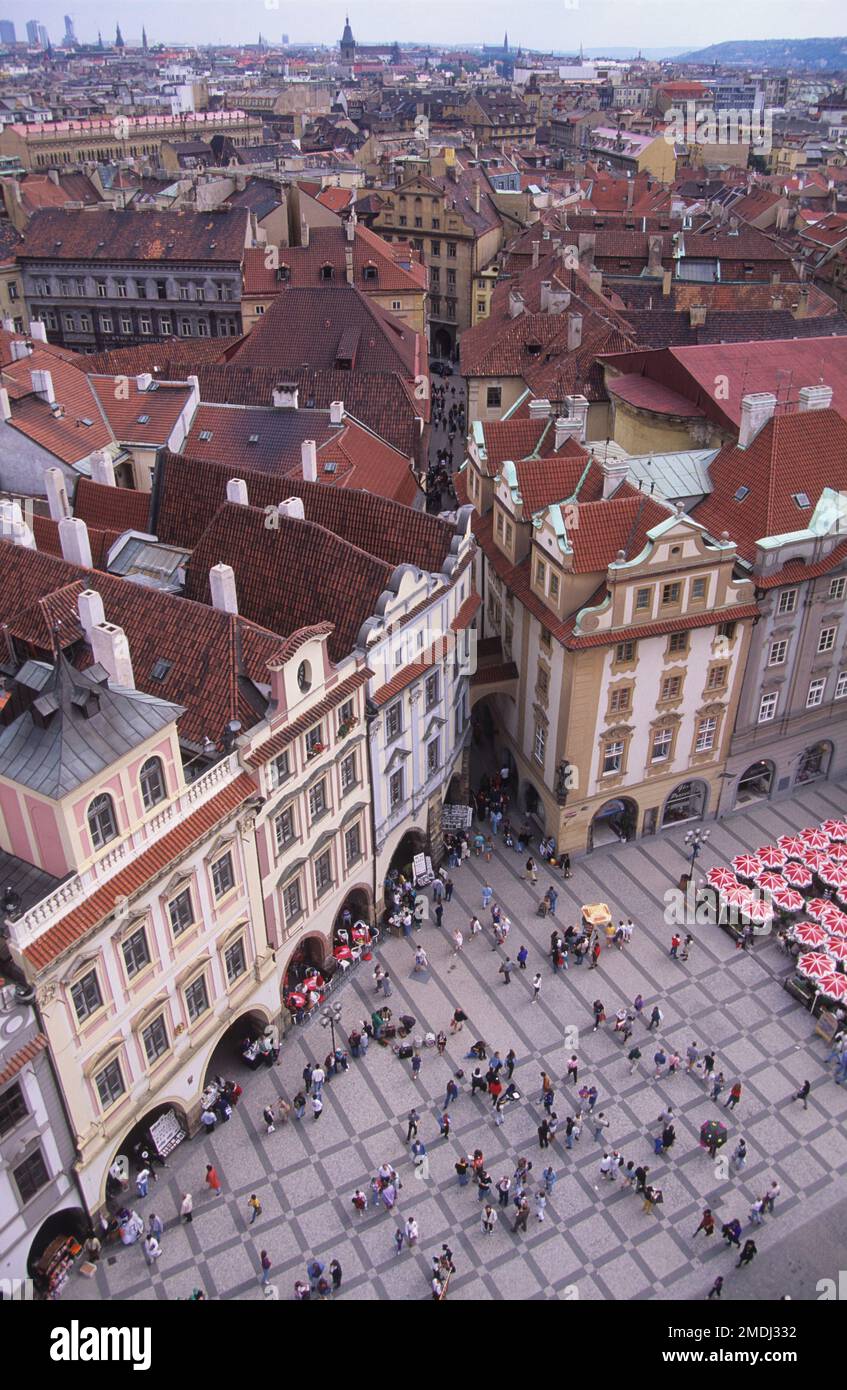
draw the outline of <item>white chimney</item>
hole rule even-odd
[[[91,477],[93,481],[99,484],[111,487],[116,487],[114,465],[113,461],[107,450],[97,450],[90,456]]]
[[[56,399],[51,372],[46,370],[33,370],[31,374],[32,388],[36,395],[50,405],[55,404]]]
[[[12,412],[9,398],[8,391],[5,387],[0,387],[0,420],[6,422],[11,418]]]
[[[480,181],[475,179],[473,187],[473,202],[474,210],[477,215],[480,213],[481,195]]]
[[[568,411],[568,420],[577,420],[579,424],[579,429],[577,434],[573,436],[583,443],[586,439],[589,408],[589,401],[583,394],[567,395],[564,400]]]
[[[238,614],[238,609],[235,576],[233,568],[229,565],[222,563],[218,563],[210,569],[209,575],[212,606],[217,610],[232,614]]]
[[[540,243],[537,239],[532,241],[532,268],[535,269],[539,266]]]
[[[550,280],[541,282],[540,289],[540,311],[544,313],[548,312],[552,285]]]
[[[352,246],[345,246],[345,274],[346,282],[349,286],[354,284],[354,274],[353,251]]]
[[[608,458],[600,461],[601,470],[603,474],[603,498],[607,500],[627,477],[629,469],[628,459]]]
[[[592,268],[589,272],[588,280],[590,290],[595,294],[600,295],[602,291],[603,279],[603,272],[596,268]]]
[[[14,320],[10,317],[4,317],[3,321],[3,329],[10,334],[15,334]]]
[[[31,354],[32,350],[24,340],[18,338],[11,341],[10,346],[11,357],[13,361],[22,360]]]
[[[299,388],[296,383],[280,382],[273,388],[272,397],[274,407],[280,409],[298,409],[299,399]]]
[[[245,480],[238,478],[228,479],[226,487],[226,493],[227,501],[241,505],[248,505],[248,500],[247,485]]]
[[[549,418],[551,407],[550,399],[544,398],[536,398],[529,401],[529,414],[531,420],[545,420]]]
[[[47,494],[50,516],[53,521],[60,522],[65,518],[70,517],[70,508],[68,500],[64,477],[60,469],[54,467],[45,470],[44,479]]]
[[[39,320],[34,319],[30,321],[29,335],[33,341],[47,342],[46,326],[45,323]]]
[[[306,221],[305,217],[301,217],[301,244],[304,248],[308,248],[309,246],[310,231],[308,222]]]
[[[741,407],[741,418],[738,442],[739,447],[748,448],[765,424],[773,417],[777,402],[774,393],[759,392],[750,394],[742,398]]]
[[[304,481],[317,482],[317,474],[316,442],[312,440],[304,440],[301,445],[301,457],[303,477]]]
[[[93,567],[92,556],[87,526],[83,519],[67,516],[59,520],[58,527],[59,539],[63,557],[68,563],[90,569]]]
[[[299,497],[294,497],[278,503],[277,510],[279,515],[294,519],[305,520],[305,514],[303,500]]]
[[[8,499],[0,500],[0,540],[10,541],[15,545],[33,550],[37,549],[34,535],[24,520],[19,502]]]
[[[575,313],[569,313],[567,324],[568,331],[567,336],[567,351],[572,352],[579,348],[582,340],[583,318],[581,314]]]
[[[94,628],[105,623],[105,616],[103,600],[101,594],[95,590],[82,590],[78,596],[77,605],[80,623],[88,641],[92,640],[91,635]]]
[[[153,378],[151,373],[141,373],[136,376],[136,387],[139,392],[146,392],[152,383]]]
[[[578,439],[580,430],[580,422],[577,418],[559,417],[555,421],[555,439],[554,446],[556,450],[560,449],[568,438]]]
[[[348,217],[345,223],[345,228],[346,238],[349,243],[353,243],[355,240],[356,222],[357,220],[354,213]]]
[[[333,401],[330,405],[330,423],[333,425],[340,425],[343,421],[345,413],[343,401]]]
[[[110,684],[129,689],[135,689],[134,675],[128,641],[122,628],[106,622],[102,622],[91,628],[90,640],[95,661],[102,665],[109,675]]]
[[[524,311],[525,303],[523,296],[520,292],[513,289],[509,291],[508,306],[509,314],[510,318],[514,318],[520,315]]]
[[[798,412],[806,412],[831,408],[833,394],[833,388],[823,385],[802,387],[798,392]]]
[[[557,316],[563,313],[570,303],[571,297],[570,291],[562,288],[551,288],[548,298],[548,307],[547,311],[549,315]]]

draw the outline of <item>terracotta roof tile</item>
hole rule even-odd
[[[7,1063],[0,1072],[0,1087],[4,1086],[41,1052],[47,1047],[47,1038],[43,1033],[39,1033],[20,1049],[10,1057]]]
[[[35,214],[27,226],[19,256],[22,262],[34,259],[136,262],[149,261],[188,261],[241,263],[247,237],[248,213],[246,209],[208,213],[185,210],[158,212],[94,208],[89,210],[48,209]]]
[[[192,395],[191,386],[166,383],[159,384],[154,391],[139,390],[136,381],[131,378],[126,382],[126,390],[115,391],[115,377],[91,375],[88,379],[96,394],[102,410],[117,440],[123,444],[141,444],[153,447],[165,445]],[[143,424],[142,417],[148,417]]]
[[[81,476],[78,482],[73,501],[73,512],[91,527],[113,531],[120,534],[127,530],[136,530],[147,534],[150,495],[130,488],[114,488]]]
[[[321,701],[307,711],[252,752],[246,760],[249,766],[257,767],[276,757],[298,737],[306,732],[329,714],[365,683],[373,673],[369,669],[363,668],[340,683]]]
[[[409,260],[410,252],[386,241],[372,230],[356,225],[354,242],[349,243],[344,226],[311,228],[308,246],[280,247],[279,265],[288,269],[289,281],[281,282],[275,269],[268,269],[266,248],[250,248],[245,253],[244,276],[244,295],[264,296],[287,292],[288,288],[321,287],[324,269],[331,266],[333,282],[337,285],[346,284],[346,248],[351,247],[353,254],[354,285],[366,294],[392,291],[421,294],[426,294],[426,270],[418,259]],[[366,266],[376,269],[376,279],[365,278]],[[409,262],[409,269],[404,268],[401,259]],[[349,190],[330,190],[344,192],[349,197]]]
[[[66,464],[75,464],[96,449],[107,448],[114,443],[114,437],[87,377],[77,366],[38,348],[31,355],[3,367],[2,379],[11,397],[11,415],[8,425],[35,442]],[[31,373],[37,370],[47,371],[51,374],[56,402],[63,410],[55,413],[49,404],[33,392]]]

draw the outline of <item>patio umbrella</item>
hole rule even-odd
[[[773,911],[771,906],[761,898],[752,897],[749,901],[741,907],[741,913],[753,922],[764,922],[773,918]]]
[[[828,819],[821,823],[821,828],[832,840],[847,841],[847,822],[835,819]]]
[[[795,912],[800,910],[804,907],[805,901],[802,894],[795,889],[787,886],[773,890],[772,901],[784,912]]]
[[[759,888],[767,892],[772,892],[786,886],[786,880],[781,874],[772,870],[767,870],[757,876],[755,881]]]
[[[727,1127],[720,1121],[713,1118],[703,1123],[700,1130],[700,1145],[705,1148],[715,1147],[720,1149],[727,1141]]]
[[[847,863],[847,844],[839,843],[831,843],[828,852],[828,858],[832,861],[840,863]]]
[[[827,886],[839,889],[847,888],[847,866],[830,864],[818,870],[819,875],[822,880]]]
[[[805,841],[808,846],[814,849],[823,850],[827,850],[829,843],[829,837],[826,832],[818,828],[806,828],[800,832],[801,839]]]
[[[727,867],[723,865],[717,865],[708,870],[705,877],[710,886],[718,888],[737,886],[737,880],[731,870]]]
[[[783,873],[786,880],[796,888],[809,887],[812,883],[812,874],[810,870],[806,865],[793,861],[789,861],[785,866]]]
[[[349,946],[341,945],[334,949],[333,954],[336,959],[348,961],[352,959],[352,952]]]
[[[847,1000],[847,976],[833,971],[824,977],[820,977],[818,981],[820,992],[828,998],[838,1001]]]
[[[832,959],[843,962],[847,962],[847,940],[840,938],[830,936],[824,946],[825,953]]]
[[[824,927],[814,923],[803,922],[794,925],[790,931],[791,936],[796,940],[811,947],[822,947],[828,939],[828,934]]]
[[[817,921],[821,921],[830,913],[834,910],[839,911],[828,899],[817,898],[813,898],[806,904],[806,913]]]
[[[798,858],[806,846],[804,841],[796,834],[786,835],[778,837],[777,844],[789,858]]]
[[[765,866],[761,863],[757,857],[751,854],[740,854],[731,861],[733,867],[737,873],[746,878],[751,878],[763,870]]]
[[[785,861],[786,855],[784,851],[774,845],[767,845],[756,850],[756,855],[767,868],[781,868]]]
[[[731,905],[739,906],[748,902],[750,898],[750,890],[741,885],[735,885],[719,890],[721,898]]]
[[[305,994],[295,991],[289,993],[286,1001],[287,1007],[292,1011],[296,1011],[306,1007],[307,1001]]]
[[[807,846],[800,856],[803,863],[812,870],[817,871],[822,865],[826,863],[828,857],[825,851],[820,849]]]
[[[810,979],[818,981],[822,978],[827,978],[833,973],[831,960],[824,953],[811,951],[799,957],[797,963],[797,971]]]
[[[833,909],[822,918],[822,923],[831,935],[840,937],[847,938],[847,913],[842,912],[839,908],[833,906]]]

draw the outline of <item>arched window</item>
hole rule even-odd
[[[166,798],[166,788],[161,759],[157,757],[151,757],[142,766],[140,773],[140,782],[144,807],[148,810]]]
[[[98,849],[117,836],[117,825],[112,798],[107,794],[101,794],[92,801],[88,810],[88,823],[94,847]]]

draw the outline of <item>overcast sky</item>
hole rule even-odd
[[[350,0],[350,17],[354,35],[360,42],[405,41],[469,43],[500,42],[506,29],[512,44],[565,51],[614,45],[699,47],[729,39],[794,38],[842,35],[847,29],[847,8],[842,0],[699,0],[696,6],[676,0],[530,0],[522,6],[507,0],[414,0],[404,5],[395,0]],[[35,17],[45,24],[52,39],[62,38],[64,12],[71,12],[80,41],[94,41],[99,26],[106,37],[113,37],[113,22],[119,20],[127,43],[139,42],[142,23],[146,24],[149,42],[216,43],[255,42],[259,31],[277,43],[284,31],[292,42],[333,42],[340,36],[347,7],[343,0],[239,0],[148,0],[106,5],[89,0],[36,0],[25,14],[18,0],[0,0],[0,16],[14,17],[19,38],[24,36],[26,18]]]

